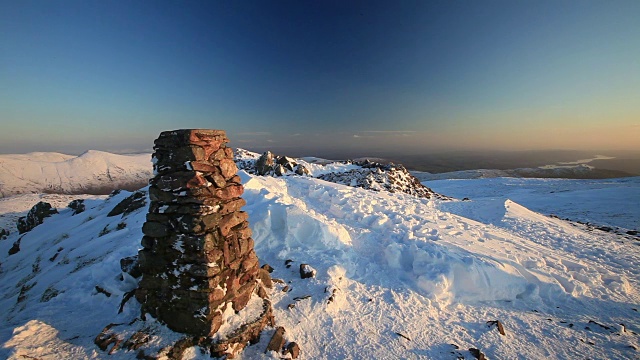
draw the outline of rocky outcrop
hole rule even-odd
[[[85,211],[86,207],[84,203],[84,199],[78,199],[71,201],[68,205],[69,208],[73,210],[73,215],[76,215],[81,213]]]
[[[332,161],[326,160],[310,163],[285,156],[277,156],[268,151],[260,155],[239,148],[234,158],[239,168],[251,174],[266,176],[288,176],[292,175],[309,176],[316,176],[320,179],[331,182],[376,191],[386,191],[396,193],[404,193],[419,197],[428,198],[435,197],[441,199],[451,199],[434,192],[425,186],[402,165],[390,163],[384,164],[368,160],[360,161]],[[314,168],[315,174],[309,169]]]
[[[418,197],[429,198],[433,196],[441,198],[447,198],[437,194],[427,187],[421,184],[419,180],[408,172],[402,165],[393,163],[385,164],[364,160],[366,161],[351,163],[360,167],[358,168],[343,172],[322,174],[318,178],[323,180],[350,186],[363,188],[368,190],[381,191],[388,191],[394,193],[404,193]]]
[[[31,230],[43,222],[45,218],[46,218],[58,213],[57,209],[52,207],[50,203],[44,202],[40,202],[33,206],[30,210],[26,216],[19,218],[17,224],[17,228],[20,234],[22,234]]]
[[[303,164],[299,164],[295,159],[285,156],[278,156],[268,151],[264,153],[256,159],[248,158],[248,152],[242,150],[235,159],[239,168],[244,170],[249,173],[264,176],[284,176],[288,174],[295,174],[303,176],[307,176],[311,173]]]
[[[227,140],[224,130],[178,130],[163,132],[155,142],[153,161],[155,176],[150,182],[149,194],[151,202],[143,231],[144,235],[138,261],[142,275],[135,297],[141,302],[143,311],[151,314],[173,330],[204,338],[214,338],[230,309],[237,313],[244,309],[250,301],[257,301],[257,292],[266,295],[265,291],[258,291],[262,285],[258,278],[259,264],[253,246],[247,214],[240,209],[246,203],[241,197],[243,190],[231,149],[226,146]],[[228,336],[219,336],[220,342],[211,345],[211,351],[232,356],[255,338],[266,325],[273,322],[270,301],[259,299],[265,309],[259,318],[250,321]],[[240,339],[241,344],[229,343],[230,338]]]
[[[107,217],[115,216],[121,214],[124,216],[136,210],[141,208],[146,205],[146,191],[138,190],[131,195],[124,199],[113,208],[107,215]]]

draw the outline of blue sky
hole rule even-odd
[[[419,152],[459,149],[640,149],[640,1],[404,1],[400,2],[354,1],[184,1],[0,1],[0,152],[52,151],[75,152],[91,149],[118,151],[149,149],[160,131],[181,128],[221,128],[228,131],[234,147],[312,149],[319,147],[392,149],[396,151]]]

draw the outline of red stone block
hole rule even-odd
[[[220,233],[225,237],[228,236],[232,228],[240,224],[248,219],[248,215],[244,212],[235,212],[230,214],[223,216],[219,224]]]
[[[242,198],[238,198],[226,202],[221,204],[221,206],[219,212],[220,214],[225,215],[234,212],[239,211],[242,207],[242,206],[246,205],[246,201]]]
[[[221,172],[225,179],[226,180],[230,179],[237,174],[237,167],[235,163],[232,159],[223,159],[221,160],[220,161],[220,166]]]
[[[228,186],[223,189],[217,189],[215,192],[215,196],[220,199],[223,200],[232,200],[232,199],[240,197],[243,193],[244,189],[241,185],[235,185],[231,186]]]
[[[210,173],[218,171],[218,168],[207,161],[190,161],[190,166],[193,170],[202,172],[206,173]]]

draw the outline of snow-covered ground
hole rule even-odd
[[[81,155],[76,156],[47,152],[39,152],[24,154],[6,154],[0,155],[0,198],[17,194],[46,193],[81,194],[85,193],[106,194],[116,188],[125,188],[134,189],[145,185],[148,178],[152,176],[152,169],[150,161],[151,154],[120,155],[94,150],[89,150]]]
[[[469,348],[478,348],[490,359],[638,358],[640,346],[640,292],[640,242],[614,234],[584,229],[562,220],[541,215],[522,206],[516,196],[484,201],[480,194],[490,187],[481,181],[452,185],[427,184],[448,195],[473,198],[468,202],[418,198],[406,194],[370,191],[306,177],[260,177],[241,172],[256,250],[261,262],[275,267],[273,277],[285,280],[271,291],[276,322],[287,329],[286,337],[301,344],[303,359],[381,359],[416,358],[439,359],[473,358]],[[120,350],[111,356],[99,351],[92,341],[108,323],[129,323],[139,315],[139,305],[132,298],[118,315],[122,295],[136,286],[135,280],[120,271],[119,259],[137,254],[146,207],[125,216],[106,217],[107,213],[129,193],[124,192],[111,198],[86,199],[87,211],[77,215],[65,208],[20,239],[20,252],[9,256],[8,251],[19,238],[15,233],[0,242],[0,324],[0,358],[134,359],[136,353]],[[133,323],[132,327],[147,327],[154,335],[150,346],[157,349],[180,337],[151,320]],[[610,192],[620,196],[599,198],[599,206],[614,207],[617,200],[633,195],[635,190],[613,180]],[[261,342],[246,349],[242,359],[279,358],[275,353],[263,354],[272,329],[267,331]],[[535,181],[519,179],[514,183],[505,180],[494,191],[500,195],[504,186],[535,194]],[[318,271],[314,279],[299,279],[298,264],[307,263]],[[569,207],[589,208],[591,198],[584,196]],[[209,358],[195,349],[190,349],[185,358]],[[497,320],[504,324],[505,336],[487,322]],[[294,260],[288,269],[285,260]],[[281,291],[286,284],[291,292]]]
[[[496,211],[487,211],[486,207],[499,209],[506,200],[510,199],[530,209],[547,215],[552,214],[575,221],[588,222],[601,226],[619,227],[625,229],[640,230],[640,177],[627,177],[629,178],[593,180],[551,179],[495,178],[466,180],[447,180],[427,181],[423,183],[437,192],[460,199],[467,198],[472,199],[471,203],[454,202],[443,206],[449,211],[484,222],[494,222],[489,217],[494,216]]]

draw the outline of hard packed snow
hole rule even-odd
[[[640,242],[636,238],[597,230],[548,216],[556,198],[540,196],[540,204],[547,200],[546,209],[529,210],[526,200],[534,198],[537,180],[502,179],[494,191],[501,195],[500,187],[512,187],[530,196],[479,196],[489,185],[474,179],[458,187],[427,183],[438,192],[460,198],[467,186],[472,201],[429,199],[402,193],[376,192],[301,176],[263,177],[241,172],[249,216],[258,257],[275,269],[271,276],[280,280],[270,292],[277,324],[286,328],[286,338],[301,345],[303,359],[442,359],[473,358],[470,348],[478,349],[490,359],[637,358],[640,345],[639,281]],[[95,337],[109,323],[128,324],[140,315],[140,307],[133,298],[117,313],[124,294],[136,287],[136,280],[120,271],[119,259],[137,254],[147,207],[123,216],[106,217],[107,213],[130,193],[124,192],[110,198],[88,198],[85,212],[75,215],[65,207],[20,239],[20,251],[9,256],[8,251],[19,238],[15,232],[0,243],[0,308],[6,309],[0,316],[0,358],[131,359],[136,353],[121,350],[109,356],[92,344]],[[619,197],[579,197],[571,207],[590,210],[593,198],[603,207],[613,208],[617,199],[633,195],[633,188],[612,184],[601,183],[602,192],[620,193]],[[131,324],[130,331],[146,327],[152,334],[151,346],[159,349],[181,337],[149,318]],[[259,343],[248,347],[240,359],[278,358],[277,353],[263,353],[273,329],[268,329]],[[300,279],[299,264],[308,264],[318,272],[314,278]],[[209,358],[194,347],[186,352],[186,358]],[[493,321],[502,323],[506,335],[501,335]]]

